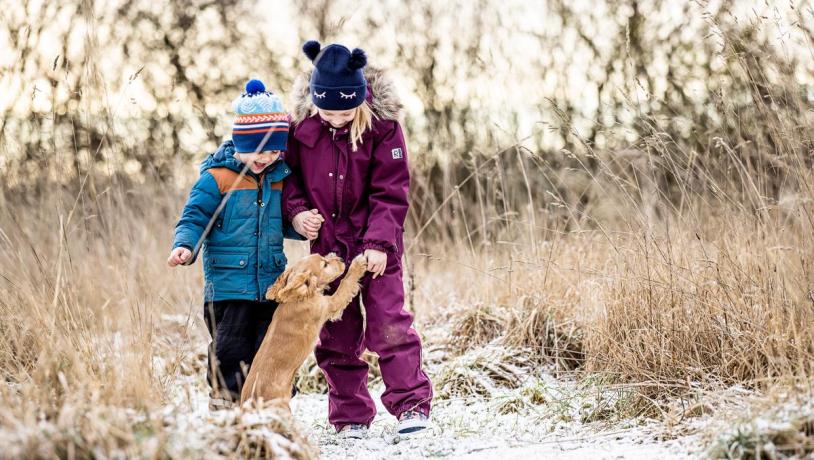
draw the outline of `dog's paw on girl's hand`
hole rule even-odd
[[[364,254],[358,254],[353,260],[350,267],[349,272],[356,274],[364,274],[367,268],[367,259]]]

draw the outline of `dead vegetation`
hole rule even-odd
[[[451,328],[448,340],[448,348],[454,355],[461,355],[470,349],[482,346],[505,334],[506,327],[505,308],[500,308],[482,303],[478,303],[468,308],[464,308],[457,312],[450,318]]]
[[[506,346],[527,349],[532,352],[531,357],[536,363],[552,363],[558,370],[570,371],[578,368],[584,363],[583,338],[583,325],[577,324],[574,318],[568,318],[568,311],[547,297],[539,294],[525,296],[518,300],[519,306],[509,310],[509,317],[503,342]]]
[[[483,347],[469,350],[467,353],[450,360],[435,373],[433,383],[437,391],[437,397],[442,399],[457,398],[465,398],[474,396],[485,397],[492,397],[500,388],[519,388],[526,379],[530,378],[528,370],[528,351],[488,345]]]
[[[288,414],[279,413],[272,409],[262,409],[245,412],[238,410],[228,411],[222,417],[218,417],[213,425],[213,439],[208,441],[218,447],[218,454],[229,457],[236,456],[240,458],[259,459],[290,458],[296,460],[310,460],[319,458],[318,451],[300,431]]]
[[[425,156],[417,149],[405,246],[411,302],[420,329],[436,325],[444,333],[425,342],[425,351],[442,351],[431,358],[438,398],[495,398],[500,413],[524,413],[543,405],[563,420],[589,423],[644,413],[664,418],[671,400],[735,385],[757,391],[784,378],[810,381],[814,363],[814,217],[814,133],[810,97],[811,65],[765,37],[772,20],[733,22],[725,5],[713,12],[691,10],[704,22],[685,44],[680,25],[653,49],[648,48],[647,16],[635,2],[626,4],[611,41],[614,55],[605,56],[590,36],[580,36],[605,72],[592,75],[600,112],[585,115],[571,99],[545,100],[546,116],[524,139],[498,140],[471,108],[457,106],[434,88],[435,55],[414,72],[428,120],[406,120],[427,151],[449,157]],[[116,457],[272,456],[277,451],[302,459],[314,455],[306,439],[271,415],[230,414],[217,421],[195,411],[190,388],[203,383],[202,352],[206,340],[201,318],[199,268],[168,270],[163,263],[189,178],[172,155],[181,142],[175,128],[185,125],[184,114],[157,115],[175,104],[175,93],[166,93],[149,118],[118,120],[110,107],[96,107],[106,87],[93,61],[99,49],[85,48],[73,74],[61,81],[66,59],[40,56],[26,39],[19,44],[32,66],[16,60],[8,70],[35,76],[45,61],[55,110],[20,119],[2,118],[4,140],[19,139],[24,148],[5,141],[0,147],[3,182],[0,193],[0,440],[11,456]],[[713,456],[767,458],[811,454],[811,414],[805,411],[776,413],[779,424],[746,426],[717,442]],[[583,400],[533,386],[544,369],[601,387],[590,406],[576,407]],[[206,88],[238,87],[240,77],[230,74],[230,82],[179,80],[197,107],[212,96]],[[327,391],[322,375],[311,360],[299,372],[296,383],[304,393]],[[810,49],[812,15],[792,8],[789,28]],[[576,31],[583,27],[566,4],[556,4],[557,14]],[[129,142],[134,131],[110,128],[145,124],[145,144]],[[664,66],[649,65],[660,47],[689,53],[668,53]],[[27,18],[15,16],[8,37],[19,37]],[[796,387],[798,407],[807,408],[812,395]],[[373,384],[379,383],[375,355],[367,355]],[[216,112],[207,107],[199,122],[212,126]],[[693,405],[681,415],[706,414],[705,405]],[[59,139],[47,138],[48,126],[59,121]],[[489,142],[481,146],[468,130],[486,133]],[[193,43],[159,48],[161,56]],[[167,13],[173,20],[185,17],[180,8]],[[81,127],[78,139],[61,133]],[[160,64],[145,74],[162,77]],[[444,139],[430,134],[435,122]],[[413,45],[423,57],[426,45]],[[205,153],[187,151],[185,159]]]
[[[644,237],[635,242],[641,250],[631,254],[621,266],[618,281],[608,290],[605,304],[586,339],[587,369],[592,372],[605,373],[625,382],[642,383],[642,392],[648,387],[655,394],[681,391],[691,382],[757,385],[761,382],[785,376],[811,376],[814,360],[814,317],[807,291],[811,281],[807,258],[814,252],[810,238],[787,229],[754,227],[754,222],[734,220],[728,223],[721,222],[707,231],[699,229],[696,235],[671,236],[669,240]]]
[[[708,446],[705,452],[705,457],[717,459],[776,459],[809,458],[814,452],[814,406],[812,406],[811,389],[808,383],[771,389],[767,395],[748,398],[747,403],[737,414],[730,413],[723,416],[707,429]]]

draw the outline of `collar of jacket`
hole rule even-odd
[[[203,172],[211,168],[220,167],[224,167],[239,173],[243,170],[245,164],[239,161],[233,156],[235,152],[232,140],[226,140],[219,148],[216,152],[208,156],[201,165],[200,171]],[[281,155],[276,161],[266,168],[263,174],[266,179],[271,182],[277,182],[282,180],[290,174],[290,169]],[[249,169],[245,175],[256,177]]]
[[[322,132],[328,132],[332,129],[336,129],[336,138],[343,136],[346,138],[349,133],[348,127],[338,128],[333,128],[318,115],[320,114],[315,114],[303,120],[297,125],[293,127],[295,139],[301,142],[309,148],[314,148]]]

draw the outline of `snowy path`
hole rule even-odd
[[[611,423],[582,423],[579,416],[595,402],[590,391],[580,390],[564,379],[558,380],[544,373],[536,382],[545,389],[539,397],[547,402],[536,405],[528,404],[516,413],[500,414],[502,408],[525,389],[506,390],[490,401],[479,397],[435,399],[432,413],[433,429],[431,435],[423,438],[395,442],[391,434],[396,420],[380,405],[381,385],[374,386],[371,392],[377,405],[378,414],[372,425],[369,438],[362,440],[339,440],[327,422],[327,394],[300,394],[291,400],[292,413],[303,433],[318,447],[323,459],[460,458],[474,460],[498,459],[502,460],[548,458],[581,459],[681,459],[698,457],[699,438],[695,435],[667,441],[659,440],[657,435],[664,427],[653,421],[622,420]],[[200,372],[180,378],[173,394],[173,402],[164,408],[169,423],[175,426],[177,448],[202,449],[221,433],[238,411],[208,412],[208,388]]]
[[[661,422],[643,419],[620,419],[619,404],[624,409],[625,401],[619,392],[599,384],[553,376],[549,369],[534,367],[524,369],[520,386],[512,389],[499,386],[484,375],[490,370],[469,367],[478,363],[434,356],[430,349],[427,369],[437,385],[432,414],[433,429],[430,436],[394,442],[392,433],[396,420],[381,405],[380,396],[383,389],[380,378],[370,388],[379,413],[371,426],[370,436],[363,440],[339,440],[327,422],[327,395],[318,393],[299,394],[290,402],[293,415],[302,432],[317,446],[325,459],[460,458],[475,460],[496,459],[501,460],[547,458],[583,459],[673,459],[698,458],[700,443],[699,434],[665,441],[658,438],[665,428]],[[233,427],[236,411],[209,412],[208,407],[208,387],[204,378],[205,356],[201,351],[204,347],[191,342],[186,344],[190,364],[172,387],[169,404],[164,407],[167,423],[174,426],[178,448],[204,451],[211,439],[222,437],[224,446],[232,446],[234,440],[222,433],[225,427]],[[462,367],[471,372],[462,372],[463,379],[481,379],[480,386],[450,385],[448,369]],[[445,397],[441,393],[463,389],[481,388],[491,396]],[[166,373],[166,363],[156,357],[155,364],[158,375]],[[489,362],[504,358],[487,355]],[[469,356],[480,356],[478,351],[472,351]]]
[[[294,415],[320,449],[322,458],[335,459],[448,458],[493,459],[498,457],[502,460],[542,458],[603,459],[631,458],[651,459],[693,458],[689,451],[694,446],[691,438],[663,442],[656,440],[645,426],[598,433],[586,425],[538,419],[534,414],[516,415],[497,415],[488,402],[481,401],[466,405],[461,401],[438,401],[433,409],[434,433],[430,437],[393,443],[390,434],[396,420],[386,412],[378,399],[381,391],[374,391],[379,413],[371,428],[370,437],[364,440],[337,440],[332,428],[327,426],[327,395],[299,395],[291,401]]]

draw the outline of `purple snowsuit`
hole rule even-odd
[[[283,201],[285,217],[291,219],[300,212],[316,208],[326,218],[317,238],[312,244],[310,253],[336,253],[348,263],[353,257],[367,249],[377,249],[387,253],[387,266],[383,275],[374,280],[369,273],[362,280],[361,298],[365,308],[366,322],[365,328],[358,295],[347,308],[340,321],[325,324],[314,354],[329,383],[329,420],[337,430],[350,423],[370,425],[376,414],[375,405],[367,389],[368,364],[360,358],[366,348],[378,354],[382,377],[386,387],[381,400],[388,411],[396,416],[409,409],[429,414],[432,392],[430,380],[421,367],[421,344],[410,314],[404,310],[404,296],[402,276],[403,228],[408,206],[409,173],[402,130],[396,119],[401,106],[395,95],[391,82],[379,71],[367,69],[368,102],[376,115],[371,129],[363,135],[363,141],[353,152],[349,139],[349,126],[335,130],[317,115],[310,115],[311,103],[308,85],[309,75],[301,76],[295,89],[298,102],[285,160],[293,172],[284,182]]]

